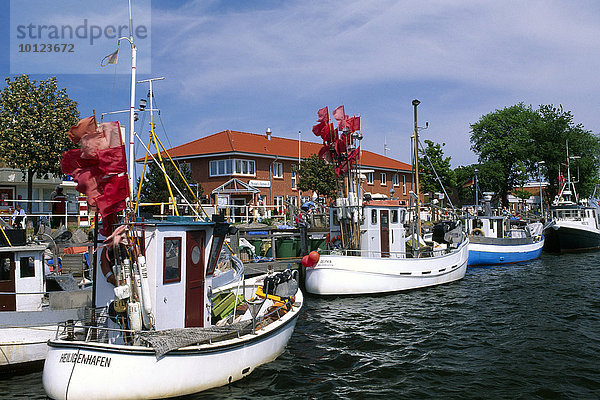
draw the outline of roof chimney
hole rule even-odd
[[[271,129],[269,128],[267,128],[266,132],[266,136],[267,140],[271,140]]]

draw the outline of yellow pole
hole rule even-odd
[[[10,247],[13,247],[6,233],[5,232],[5,231],[1,225],[0,224],[0,229],[2,232]]]
[[[166,171],[158,143],[158,140],[155,134],[154,129],[153,117],[151,114],[150,123],[150,134],[153,141],[157,150],[157,154],[159,161],[160,165],[161,165],[169,193],[170,198],[174,208],[175,215],[179,216],[176,203]]]

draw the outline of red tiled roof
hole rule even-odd
[[[174,158],[191,158],[195,156],[217,155],[221,153],[229,153],[233,152],[294,158],[298,158],[298,140],[271,136],[270,140],[263,134],[256,134],[236,131],[226,130],[168,149],[169,154]],[[411,171],[411,165],[368,151],[362,150],[362,165],[366,167],[375,167]],[[311,154],[317,154],[322,146],[320,143],[301,141],[301,156],[305,157]],[[137,161],[144,161],[142,157]]]

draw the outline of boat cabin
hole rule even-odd
[[[465,227],[467,235],[479,236],[483,236],[491,238],[504,238],[510,230],[510,221],[508,218],[501,216],[480,216],[475,218],[467,218],[465,221]]]
[[[596,210],[590,207],[586,207],[572,203],[570,204],[563,204],[551,207],[550,212],[551,216],[551,220],[558,221],[573,221],[583,225],[587,225],[591,228],[600,229],[596,214]]]
[[[47,245],[37,245],[5,246],[0,248],[0,293],[0,311],[38,311],[42,309],[45,288],[43,255]]]
[[[190,217],[169,217],[164,221],[146,221],[135,224],[138,230],[136,234],[140,237],[140,246],[144,248],[147,279],[142,269],[140,276],[129,277],[121,275],[124,269],[115,261],[111,267],[117,281],[125,282],[129,279],[139,281],[142,288],[146,285],[147,291],[141,289],[142,317],[146,328],[153,326],[158,330],[174,328],[195,327],[208,327],[211,323],[211,307],[210,298],[212,290],[212,279],[229,226],[223,222],[205,222],[195,221]],[[102,268],[97,268],[96,307],[108,306],[116,298],[125,298],[129,294],[122,294],[120,287],[109,283],[103,274]]]
[[[359,225],[360,233],[360,255],[374,257],[390,257],[390,253],[397,257],[404,257],[406,245],[404,222],[406,214],[406,209],[400,206],[400,200],[373,200],[363,202],[362,206],[341,204],[330,208],[330,237],[334,238],[340,236],[342,231],[340,221],[344,219],[353,221]]]

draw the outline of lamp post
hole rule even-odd
[[[545,161],[541,161],[537,162],[539,181],[540,201],[540,216],[542,219],[544,214],[543,209],[543,202],[542,183],[542,179],[540,171],[540,165],[545,164]]]
[[[475,174],[475,211],[477,215],[478,199],[478,170],[477,168],[474,170]]]

